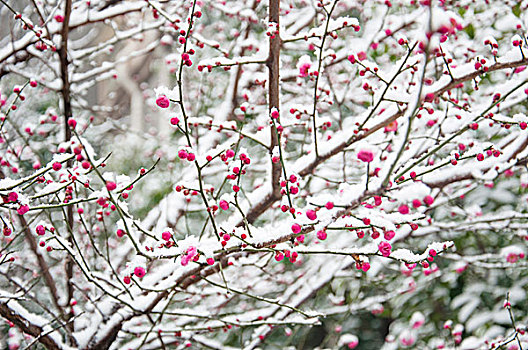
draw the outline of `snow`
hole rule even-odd
[[[450,241],[444,242],[434,242],[429,244],[423,253],[419,255],[415,254],[410,251],[406,249],[398,249],[393,251],[390,256],[395,259],[407,262],[408,263],[416,263],[425,260],[429,255],[429,251],[434,250],[438,253],[446,250],[453,246],[454,246],[454,242]]]
[[[62,338],[61,334],[57,330],[53,332],[53,328],[48,320],[45,318],[30,312],[23,307],[15,300],[11,300],[6,303],[9,308],[15,313],[19,315],[26,320],[31,324],[41,328],[42,329],[42,333],[46,333],[61,349],[73,349],[62,342]]]
[[[460,345],[460,349],[463,350],[467,350],[476,349],[482,346],[483,345],[483,341],[476,337],[472,336],[465,338]]]
[[[497,106],[489,107],[496,93],[505,96],[528,76],[520,51],[510,45],[527,15],[516,16],[508,5],[468,4],[467,8],[432,5],[431,29],[450,32],[445,42],[437,32],[429,40],[430,61],[426,64],[418,46],[406,59],[408,47],[396,41],[406,37],[411,47],[429,32],[429,8],[394,2],[392,10],[381,2],[357,3],[347,0],[338,3],[329,21],[321,7],[298,3],[284,4],[281,10],[280,105],[281,145],[270,149],[270,113],[268,109],[267,30],[277,29],[266,17],[266,3],[215,2],[200,6],[206,20],[195,18],[186,48],[195,50],[191,66],[183,70],[183,97],[170,71],[178,67],[184,47],[177,42],[178,30],[189,30],[190,6],[171,7],[162,2],[123,2],[101,10],[106,2],[79,3],[72,14],[72,26],[80,26],[70,47],[73,102],[80,122],[98,110],[113,116],[119,114],[113,103],[93,104],[90,92],[139,55],[149,55],[149,80],[137,83],[150,122],[144,136],[133,138],[124,124],[109,130],[110,123],[90,127],[73,145],[53,133],[62,126],[50,123],[48,113],[61,115],[61,107],[37,113],[24,103],[18,112],[2,113],[14,120],[24,113],[24,124],[49,133],[49,137],[28,138],[31,148],[3,129],[22,163],[11,153],[1,156],[20,168],[19,176],[5,171],[6,178],[0,181],[0,194],[18,193],[18,203],[4,203],[4,221],[17,232],[1,244],[15,250],[16,263],[33,269],[34,257],[26,252],[19,234],[14,210],[26,202],[32,209],[26,216],[31,231],[39,223],[58,228],[40,239],[55,250],[42,255],[47,262],[62,262],[68,254],[73,258],[77,305],[74,335],[82,348],[94,345],[116,326],[121,330],[111,348],[137,348],[145,338],[149,348],[160,347],[157,331],[167,344],[176,341],[221,349],[233,330],[222,333],[226,324],[245,328],[242,347],[250,349],[268,346],[261,339],[282,326],[315,326],[326,316],[352,314],[334,340],[341,345],[357,340],[363,313],[384,308],[392,321],[383,349],[396,348],[403,339],[417,338],[419,346],[434,347],[439,338],[430,322],[433,310],[424,298],[444,300],[458,323],[456,331],[466,330],[461,348],[478,348],[486,337],[506,337],[512,322],[503,306],[482,302],[503,299],[509,291],[515,314],[520,316],[526,295],[525,260],[514,261],[512,256],[526,254],[526,193],[519,185],[528,183],[524,161],[528,154],[528,134],[517,124],[527,120],[525,86],[521,86]],[[5,74],[22,79],[37,77],[43,88],[58,89],[62,85],[55,56],[34,48],[34,35],[16,31],[12,38],[1,39],[0,59],[8,57]],[[82,170],[76,161],[71,169],[51,172],[52,162],[67,162],[69,154],[53,155],[60,146],[68,151],[82,144],[89,158],[100,166],[94,150],[107,152],[103,143],[90,145],[94,135],[99,139],[123,133],[113,147],[123,148],[106,160],[112,171],[99,166],[98,173]],[[271,157],[281,155],[281,180],[297,175],[300,193],[272,198]],[[166,130],[168,115],[183,119],[177,102],[162,112],[153,102],[160,94],[185,104],[190,139],[176,126]],[[138,163],[160,156],[159,167],[138,181],[128,200],[117,195],[133,178]],[[250,155],[251,163],[239,180],[225,180],[240,160],[221,161],[219,155],[230,149]],[[201,195],[189,196],[174,190],[179,185],[194,189],[215,187],[204,195],[210,207],[222,200],[230,201],[230,209],[209,214]],[[72,202],[62,203],[67,182],[32,183],[39,175],[48,180],[67,179],[69,170],[78,173]],[[68,238],[61,209],[71,204],[76,209],[82,204],[84,215],[75,213],[74,245]],[[28,52],[50,66],[30,67],[15,62],[14,52],[28,45]],[[378,247],[386,230],[396,231],[390,256],[382,257]],[[466,82],[463,88],[452,87],[452,76],[443,73],[446,64],[433,50],[442,47],[454,78]],[[377,73],[360,75],[362,67],[347,60],[348,55],[363,51],[368,57],[360,63]],[[367,166],[357,159],[357,152],[365,147],[373,151],[367,192]],[[201,253],[197,261],[182,266],[180,256],[193,246]],[[117,201],[118,212],[91,202],[110,195]],[[52,161],[37,171],[26,170],[25,162],[40,158]],[[313,73],[319,64],[318,55],[323,55],[317,88],[314,75],[300,78],[302,65]],[[122,279],[141,265],[147,274],[126,285]],[[180,148],[195,152],[197,163],[178,160],[177,153]],[[438,253],[428,270],[417,267],[411,272],[405,264],[419,264],[431,259],[431,249]],[[62,264],[51,263],[49,270],[62,288]],[[277,252],[299,254],[296,262],[274,260]],[[411,201],[433,195],[435,203],[414,208]],[[47,24],[56,42],[61,25],[50,18]],[[478,162],[476,155],[492,148],[501,153]],[[222,67],[198,73],[197,65],[233,66],[228,73]],[[91,21],[100,21],[112,34],[100,36]],[[118,183],[118,193],[106,190],[100,178]],[[337,34],[320,47],[326,25]],[[477,58],[493,71],[486,75],[474,68]],[[318,157],[313,147],[313,117],[318,128]],[[42,97],[40,89],[24,91],[29,101]],[[232,235],[224,246],[218,241],[215,230]],[[122,48],[133,41],[137,48],[129,55],[122,55]],[[294,223],[302,226],[304,241],[291,231]],[[0,293],[1,300],[20,294],[9,288]],[[154,318],[167,311],[154,326],[144,314],[147,309]],[[161,239],[162,231],[170,230],[174,246]],[[390,120],[397,120],[398,130],[384,131]],[[356,269],[356,262],[369,262],[368,272]],[[499,46],[496,53],[483,43],[486,38]],[[280,209],[281,204],[295,207],[295,216]],[[427,93],[434,93],[439,99],[422,104]],[[406,203],[411,213],[401,215],[397,209]],[[45,9],[50,16],[63,10],[57,6]],[[367,236],[360,240],[352,227],[359,227]],[[307,218],[307,209],[317,211],[317,220]],[[242,216],[258,212],[247,226]],[[120,228],[130,233],[119,239],[114,232]],[[231,186],[240,183],[243,190],[235,196]],[[315,232],[326,229],[327,239],[319,239]],[[2,92],[11,89],[8,79],[2,81]],[[137,152],[130,155],[129,145],[138,143]],[[425,320],[419,332],[408,329]],[[467,129],[467,125],[478,121],[478,130]],[[370,238],[374,226],[382,237]],[[200,334],[207,326],[216,330],[210,334]],[[206,265],[207,257],[215,258],[215,266]],[[382,205],[374,205],[374,196],[381,196]],[[340,28],[361,25],[361,31]],[[400,171],[406,181],[394,182]],[[45,324],[46,313],[34,322]],[[321,95],[314,109],[314,92]],[[372,94],[362,88],[365,83],[372,87]],[[502,62],[514,68],[497,69]],[[334,203],[334,209],[325,209],[326,202]],[[182,338],[174,335],[175,330],[183,330]],[[412,170],[418,178],[408,179]],[[241,105],[250,113],[241,114]],[[458,165],[450,164],[459,155]]]

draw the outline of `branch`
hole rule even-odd
[[[72,7],[72,0],[65,0],[64,20],[61,32],[61,45],[59,50],[60,68],[62,83],[61,93],[63,98],[65,141],[70,142],[72,134],[68,123],[70,118],[72,117],[72,111],[70,89],[68,51],[68,46],[69,26]],[[65,264],[65,268],[67,285],[67,301],[69,302],[73,297],[73,285],[71,282],[73,275],[73,261],[71,257],[67,255]],[[73,206],[69,205],[67,208],[67,226],[70,236],[69,241],[72,242],[73,230]],[[74,329],[74,323],[68,323],[67,327],[72,333]],[[67,318],[73,317],[73,312],[71,311],[67,314]],[[69,160],[67,164],[70,168],[73,160]],[[70,337],[71,342],[75,343],[74,339]]]
[[[24,332],[36,338],[39,338],[39,342],[43,344],[49,350],[58,350],[62,348],[49,335],[41,336],[45,329],[32,323],[17,313],[8,306],[8,302],[0,302],[0,315],[6,319],[10,321],[18,327]]]
[[[31,232],[25,219],[22,215],[18,215],[26,239],[29,243],[30,247],[36,258],[40,269],[40,273],[44,276],[44,280],[50,291],[51,297],[56,308],[63,314],[63,310],[59,302],[57,288],[54,280],[49,271],[49,267],[44,258],[38,250],[38,245],[35,238]]]
[[[280,18],[279,14],[280,8],[280,0],[270,0],[269,5],[269,23],[275,23],[277,32],[270,36],[269,45],[269,55],[266,62],[269,73],[269,89],[268,93],[269,107],[270,116],[272,109],[276,109],[280,114],[279,86],[280,81],[279,72],[279,65],[281,42],[279,29],[280,27],[279,22]],[[280,199],[280,188],[279,184],[281,171],[281,164],[278,162],[272,162],[272,175],[271,179],[272,185],[272,192],[268,200],[272,203],[276,200]],[[270,128],[270,136],[271,140],[270,147],[270,161],[273,150],[279,143],[279,139],[277,129],[274,124]],[[248,217],[248,222],[251,222]]]

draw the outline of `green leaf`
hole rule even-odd
[[[474,39],[475,35],[475,31],[474,26],[470,23],[469,25],[464,28],[464,30],[468,35],[471,39]]]
[[[521,3],[522,2],[518,2],[515,6],[512,7],[512,11],[513,13],[516,17],[520,17],[521,11],[521,7],[520,9]]]

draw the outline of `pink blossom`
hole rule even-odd
[[[17,209],[17,213],[20,215],[23,215],[29,211],[29,206],[27,205],[22,205]]]
[[[42,225],[38,225],[36,228],[36,233],[39,235],[44,235],[45,233],[45,227]]]
[[[8,194],[8,198],[9,202],[16,202],[18,199],[18,194],[15,192],[11,192]]]
[[[381,253],[384,257],[388,257],[391,253],[391,251],[392,247],[390,243],[385,241],[382,241],[378,246],[378,248]]]
[[[399,206],[398,210],[400,214],[403,214],[404,215],[409,213],[409,207],[407,205],[403,204],[404,205]]]
[[[140,278],[144,277],[146,273],[144,268],[142,267],[136,267],[134,270],[134,274],[139,278]]]
[[[295,223],[291,226],[292,233],[297,234],[301,232],[301,226],[299,224]]]
[[[513,253],[509,253],[506,258],[506,261],[510,263],[514,263],[518,261],[518,257],[519,258],[517,254]]]
[[[53,170],[57,171],[61,169],[62,168],[62,164],[59,162],[54,162],[52,165]]]
[[[363,262],[361,266],[362,271],[367,272],[370,268],[370,263],[366,262]]]
[[[358,60],[362,61],[366,59],[367,56],[365,52],[363,51],[362,51],[358,53],[357,56]]]
[[[181,159],[186,159],[188,155],[188,152],[186,150],[182,149],[178,151],[178,157]]]
[[[437,120],[435,119],[430,119],[432,120],[428,120],[426,124],[429,128],[430,127],[434,126],[437,122]]]
[[[432,196],[428,195],[423,198],[424,203],[428,206],[432,205],[434,201],[434,198]]]
[[[316,220],[317,218],[317,213],[313,210],[307,210],[306,212],[306,216],[311,220]]]
[[[220,208],[225,211],[229,209],[229,204],[228,202],[224,200],[220,200],[219,205]]]
[[[182,266],[186,266],[197,254],[197,248],[193,246],[190,246],[182,256],[181,258],[181,262]]]
[[[184,254],[181,258],[181,265],[184,266],[188,265],[188,264],[191,259],[189,256],[185,255]]]
[[[74,119],[70,119],[68,120],[68,124],[71,128],[75,129],[76,125],[77,125],[77,121]]]
[[[231,158],[234,157],[235,153],[233,150],[229,149],[226,152],[226,156],[227,158]]]
[[[191,255],[189,256],[194,257],[197,253],[197,248],[193,246],[190,246],[187,250],[187,255]]]
[[[368,163],[373,161],[374,157],[374,155],[372,151],[364,149],[363,149],[359,151],[357,155],[358,159],[364,162],[366,162]]]
[[[384,233],[384,237],[386,240],[390,240],[395,237],[395,232],[393,230],[389,230]]]
[[[327,233],[325,231],[321,230],[317,232],[317,238],[320,240],[325,240],[327,237]]]
[[[304,77],[308,76],[308,72],[310,67],[311,67],[311,63],[304,63],[300,66],[299,71],[299,77]]]
[[[160,95],[156,100],[156,104],[161,108],[168,108],[170,105],[170,100],[164,95]]]
[[[433,93],[427,93],[425,96],[424,101],[427,102],[433,102],[434,98],[435,98],[435,94]]]
[[[166,241],[169,241],[171,237],[172,236],[170,232],[166,231],[165,230],[162,234],[162,239]]]
[[[398,123],[397,120],[394,120],[386,126],[385,125],[384,132],[392,132],[397,131],[398,127]]]

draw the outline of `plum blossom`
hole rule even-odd
[[[404,204],[403,204],[398,207],[398,209],[399,213],[404,215],[409,214],[409,210],[410,211],[408,206]]]
[[[197,254],[197,248],[194,246],[190,246],[182,256],[181,259],[181,265],[184,266],[188,265],[189,261],[190,261],[195,258],[195,257]]]
[[[172,236],[172,235],[169,231],[166,231],[162,232],[162,239],[166,241],[169,241]]]
[[[317,215],[316,211],[310,209],[306,211],[306,216],[311,220],[315,220],[317,219]]]
[[[135,275],[139,278],[141,278],[145,276],[146,272],[144,268],[142,267],[136,267],[134,270],[134,275]]]
[[[303,63],[299,68],[299,77],[304,77],[308,76],[308,73],[311,66],[311,63]]]
[[[229,209],[229,203],[225,200],[220,200],[219,205],[220,208],[225,211]]]
[[[293,233],[297,234],[301,232],[301,226],[299,224],[295,223],[291,226],[291,228]]]
[[[358,159],[364,162],[369,163],[373,161],[374,157],[374,153],[371,151],[367,149],[363,149],[359,151],[357,155]]]
[[[169,107],[170,105],[170,100],[165,95],[161,95],[156,99],[156,103],[160,108],[164,108],[164,109]]]
[[[391,253],[391,251],[392,247],[390,243],[385,241],[383,241],[379,243],[378,248],[381,253],[384,257],[388,257]]]
[[[46,230],[44,226],[42,225],[38,225],[36,228],[36,233],[39,235],[45,235],[45,230]]]
[[[358,60],[362,61],[366,59],[367,57],[366,53],[363,51],[359,51],[361,52],[357,53],[357,56]]]
[[[307,77],[309,74],[309,69],[310,69],[312,65],[310,57],[306,55],[305,55],[301,57],[300,58],[298,62],[297,67],[299,71],[299,77]]]
[[[385,125],[384,132],[393,132],[398,130],[398,124],[397,120],[394,120],[386,126]]]
[[[18,194],[15,192],[10,192],[8,195],[8,201],[11,202],[16,202],[18,199]]]
[[[27,205],[22,205],[17,209],[17,213],[20,215],[23,215],[27,213],[29,210],[29,206]]]

